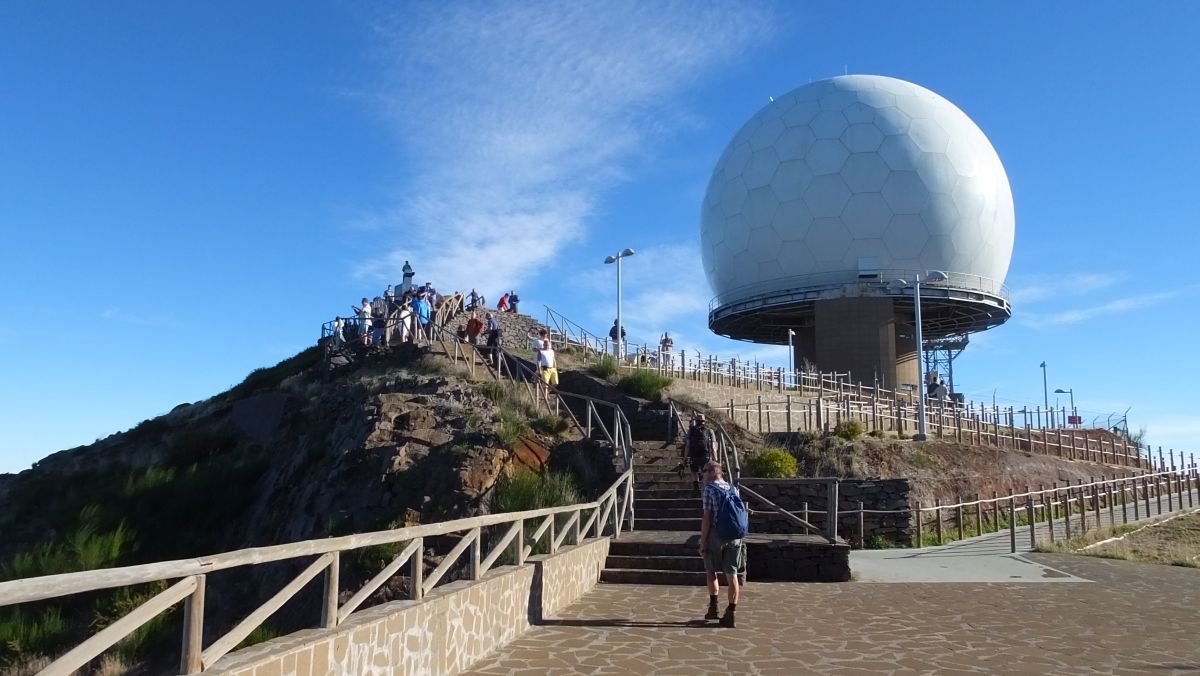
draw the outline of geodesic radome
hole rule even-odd
[[[881,76],[855,75],[814,82],[777,98],[750,119],[731,140],[714,169],[702,209],[701,249],[704,268],[713,291],[722,300],[796,286],[802,276],[828,277],[842,272],[852,281],[865,270],[944,271],[961,280],[976,275],[988,289],[998,288],[1006,276],[1014,241],[1014,208],[1007,176],[995,150],[980,129],[956,106],[933,92],[912,83]]]

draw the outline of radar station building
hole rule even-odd
[[[701,210],[701,242],[703,266],[714,295],[709,308],[709,326],[716,334],[750,342],[787,345],[791,329],[795,363],[827,371],[850,372],[852,379],[891,388],[920,387],[922,370],[917,362],[914,289],[919,286],[922,334],[927,345],[1001,325],[1013,314],[1003,282],[1011,260],[1015,230],[1014,206],[1006,173],[990,141],[967,115],[936,93],[906,81],[881,76],[849,75],[811,83],[773,100],[750,119],[731,140],[714,169]]]

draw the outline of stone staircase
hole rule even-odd
[[[601,582],[614,583],[681,585],[705,585],[703,561],[698,554],[702,507],[690,473],[685,472],[682,477],[673,469],[679,464],[681,444],[673,441],[635,441],[634,478],[635,530],[611,541],[606,566],[601,573]],[[726,584],[722,573],[721,583]]]

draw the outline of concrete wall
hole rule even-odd
[[[556,554],[530,558],[524,566],[494,569],[477,581],[456,581],[437,588],[422,600],[392,602],[354,613],[340,626],[331,630],[316,629],[302,631],[227,655],[205,673],[235,676],[316,676],[328,674],[457,674],[525,632],[531,625],[571,604],[595,586],[608,553],[608,537],[562,549]]]

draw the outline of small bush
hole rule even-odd
[[[537,416],[530,421],[530,426],[536,431],[543,434],[552,435],[557,435],[566,431],[568,427],[568,422],[563,418],[556,415],[548,414]]]
[[[510,409],[502,409],[499,414],[495,432],[500,441],[507,447],[513,447],[529,429],[526,419],[519,413]]]
[[[235,399],[243,397],[258,390],[278,387],[284,380],[299,373],[303,372],[320,363],[323,357],[323,352],[321,346],[313,346],[301,352],[294,356],[284,360],[272,367],[255,369],[238,385],[232,388],[229,392],[230,397]]]
[[[493,511],[499,513],[523,511],[574,504],[582,501],[579,491],[572,477],[563,473],[551,472],[537,473],[524,469],[515,471],[501,479],[495,486],[491,500]]]
[[[865,432],[865,428],[862,422],[855,420],[843,420],[836,425],[834,429],[834,435],[847,441],[853,441],[861,437]]]
[[[618,385],[621,390],[633,396],[652,401],[660,401],[662,397],[662,391],[673,382],[672,378],[664,376],[652,371],[638,371],[620,379]]]
[[[798,465],[795,457],[786,450],[779,448],[769,448],[746,460],[746,472],[751,476],[762,478],[794,478],[798,472]]]
[[[12,608],[0,616],[0,664],[6,663],[10,666],[21,659],[55,652],[61,647],[59,644],[68,632],[68,625],[60,607],[45,608],[39,615],[26,614],[19,608]]]
[[[587,370],[590,374],[599,378],[606,379],[616,374],[618,369],[615,359],[609,355],[603,355],[597,363],[589,366]]]
[[[868,432],[868,436],[879,439],[885,437],[885,433],[881,430],[875,429]]]

